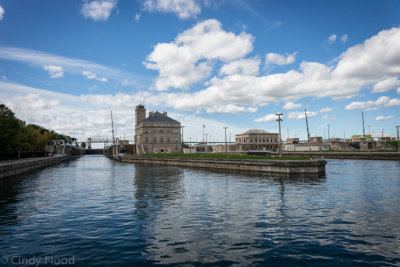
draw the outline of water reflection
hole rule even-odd
[[[2,183],[0,189],[0,252],[6,256],[18,254],[29,256],[36,255],[75,256],[77,265],[141,265],[164,264],[201,265],[205,264],[220,265],[277,265],[306,264],[325,265],[328,261],[334,265],[398,265],[400,261],[398,249],[400,245],[400,162],[329,160],[325,176],[267,174],[263,173],[118,163],[104,157],[88,156],[75,161],[23,176],[10,182]]]

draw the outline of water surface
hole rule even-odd
[[[328,160],[326,176],[287,176],[248,172],[235,172],[178,167],[155,166],[114,162],[102,156],[85,156],[80,159],[3,181],[0,186],[0,256],[8,260],[37,258],[44,264],[44,259],[51,256],[60,259],[73,259],[74,264],[83,266],[126,265],[184,264],[191,265],[344,265],[400,265],[400,161]]]

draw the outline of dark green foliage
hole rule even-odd
[[[40,126],[32,124],[26,126],[25,122],[16,118],[14,113],[6,106],[4,104],[0,104],[0,151],[8,152],[9,151],[18,151],[19,149],[22,151],[43,151],[46,142],[50,140],[63,140],[67,141],[71,138],[68,136],[59,134],[51,130],[48,130]]]
[[[398,141],[387,141],[386,143],[394,147],[398,148]]]

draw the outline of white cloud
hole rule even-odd
[[[136,13],[134,19],[136,20],[134,21],[139,21],[141,16],[141,14],[140,13]]]
[[[397,77],[390,77],[392,78],[385,79],[381,81],[380,81],[373,86],[373,90],[370,92],[375,93],[380,93],[389,91],[396,88],[400,86],[400,80],[397,79]]]
[[[96,74],[92,72],[87,70],[83,70],[82,73],[87,79],[92,80],[96,80],[102,82],[107,82],[108,80],[107,78],[103,77],[97,77],[97,75]]]
[[[376,116],[376,121],[389,120],[395,118],[394,116],[378,116],[377,118]]]
[[[320,119],[327,120],[336,120],[336,117],[332,116],[324,115],[320,117],[322,118]]]
[[[0,19],[1,21],[4,17],[4,14],[5,12],[2,6],[0,4]]]
[[[323,113],[332,111],[332,109],[328,107],[326,108],[324,108],[319,111],[319,113]]]
[[[252,36],[244,32],[238,35],[221,29],[221,22],[211,19],[199,23],[192,28],[178,35],[174,41],[170,43],[160,43],[156,45],[152,53],[148,55],[144,64],[146,68],[160,71],[155,83],[155,89],[162,91],[168,90],[170,87],[182,89],[187,89],[192,85],[208,77],[212,69],[212,64],[213,60],[219,60],[227,62],[241,58],[252,51]]]
[[[332,34],[328,39],[328,43],[331,44],[333,44],[335,42],[337,38],[336,34]]]
[[[292,109],[300,108],[303,105],[299,103],[300,104],[298,104],[291,102],[287,102],[283,107],[283,109],[289,110]]]
[[[113,110],[114,124],[116,131],[116,136],[121,137],[125,133],[130,140],[133,140],[134,130],[134,107],[139,103],[145,103],[148,111],[157,109],[152,107],[157,106],[157,97],[148,99],[149,92],[139,92],[132,95],[120,93],[115,95],[97,95],[93,94],[89,95],[76,96],[39,89],[12,83],[4,82],[0,81],[0,99],[15,112],[18,117],[29,123],[37,124],[49,129],[78,138],[82,141],[86,141],[86,138],[103,136],[107,137],[111,137],[110,115],[110,110]],[[245,132],[247,129],[233,125],[195,115],[189,115],[173,112],[168,112],[169,116],[181,122],[185,127],[185,139],[192,136],[192,140],[201,140],[201,128],[203,124],[207,126],[206,131],[213,140],[217,139],[222,140],[224,134],[223,127],[227,126],[233,137],[235,133]],[[21,102],[28,103],[21,106]]]
[[[275,114],[269,114],[263,117],[257,118],[253,121],[258,122],[272,122],[277,120],[278,116]]]
[[[1,75],[1,79],[3,80],[7,80],[8,79],[5,75]]]
[[[286,65],[291,64],[295,62],[295,57],[297,53],[298,52],[293,52],[295,53],[283,55],[275,53],[270,53],[266,54],[265,60],[265,64],[266,66],[275,65]]]
[[[397,93],[400,94],[400,87],[398,88],[397,89]]]
[[[223,65],[219,72],[222,75],[227,75],[238,74],[254,76],[258,75],[259,71],[260,59],[256,58],[252,58],[254,59],[241,59],[227,63],[227,64]]]
[[[63,57],[42,52],[34,50],[18,48],[8,47],[0,47],[0,59],[12,60],[31,64],[36,66],[40,66],[41,68],[45,65],[51,65],[62,66],[64,72],[69,72],[79,74],[84,70],[90,69],[98,74],[110,76],[117,78],[128,75],[117,69],[110,68],[90,61],[88,61],[79,59]]]
[[[346,34],[344,34],[341,38],[341,40],[343,44],[346,43],[348,39],[348,35]]]
[[[395,99],[390,99],[386,96],[382,96],[375,101],[369,100],[371,101],[361,102],[353,102],[347,105],[346,104],[345,110],[363,109],[368,110],[377,110],[383,107],[391,107],[400,106],[400,100],[399,98]]]
[[[305,112],[289,112],[287,115],[288,119],[295,119],[299,120],[301,119],[305,119]],[[307,112],[307,117],[310,118],[314,117],[318,115],[318,112],[308,111]]]
[[[186,19],[192,17],[196,17],[201,11],[201,7],[197,4],[195,0],[143,0],[143,6],[144,10],[152,12],[175,13],[178,17],[182,19]]]
[[[116,6],[118,1],[114,0],[105,0],[93,1],[89,2],[86,0],[83,4],[81,10],[82,15],[86,18],[90,18],[94,20],[95,21],[107,21],[112,11]]]
[[[61,66],[51,65],[45,65],[43,68],[44,70],[48,72],[50,77],[54,79],[63,77],[64,73],[63,72],[63,68]]]

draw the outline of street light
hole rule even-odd
[[[276,121],[278,121],[279,125],[279,157],[282,157],[282,146],[281,142],[282,144],[281,135],[281,120],[282,122],[281,116],[284,114],[280,113],[275,114],[279,117],[278,118]]]
[[[184,144],[184,139],[183,132],[183,128],[186,126],[181,126],[182,131],[182,135],[181,140],[182,138],[182,144]]]
[[[396,126],[397,132],[397,140],[398,144],[397,151],[400,152],[400,145],[399,132],[399,128],[400,126]]]
[[[227,142],[226,133],[226,129],[229,127],[223,127],[225,131],[225,154],[227,154]]]

